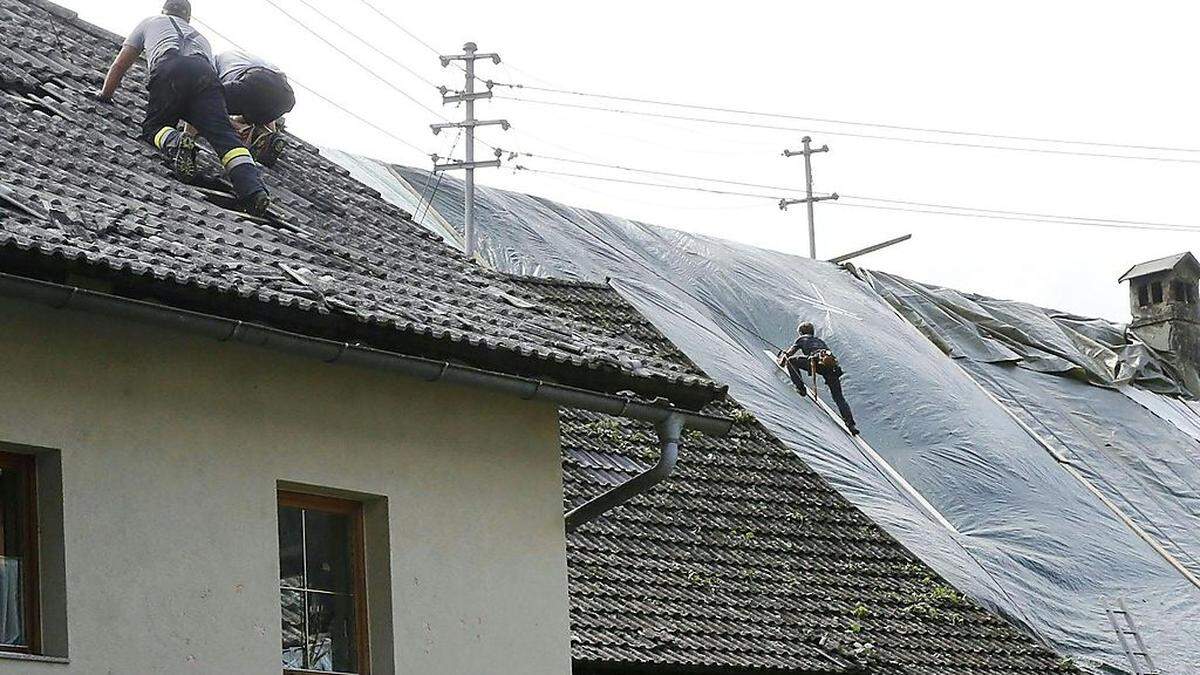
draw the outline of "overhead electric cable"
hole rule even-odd
[[[793,127],[778,125],[697,117],[618,108],[532,99],[514,96],[495,95],[497,99],[556,107],[699,123],[754,129],[785,131],[797,133],[816,134],[929,145],[933,145],[1069,156],[1134,160],[1192,164],[1200,164],[1200,159],[1193,159],[1151,156],[1125,155],[1044,148],[1018,147],[991,144],[911,138],[822,129]]]
[[[1200,226],[1157,222],[1135,221],[1077,216],[1065,216],[1058,214],[993,209],[944,204],[845,194],[840,194],[841,199],[846,199],[940,209],[947,209],[1042,218],[1064,219],[1069,220],[1116,224],[1133,224],[1174,229],[1189,230]]]
[[[391,17],[380,10],[374,4],[368,0],[359,0],[359,2],[367,7],[376,14],[435,55],[440,57],[442,53],[430,44],[406,28]],[[463,68],[459,64],[454,64],[457,68]]]
[[[861,204],[849,202],[838,201],[829,203],[835,206],[937,215],[980,218],[985,219],[1095,227],[1113,229],[1185,232],[1200,232],[1200,226],[1175,225],[1142,223],[1134,221],[1126,222],[1107,222],[1103,221],[1053,217],[1029,217],[982,211],[971,212],[902,207],[873,204]]]
[[[843,199],[919,205],[930,208],[912,208],[882,204],[857,204],[844,201],[828,202],[834,205],[881,210],[991,219],[1123,229],[1188,232],[1200,232],[1200,225],[1193,225],[1055,215],[1003,210],[909,202],[872,197],[845,195]],[[780,197],[776,195],[711,189],[704,187],[681,185],[534,169],[518,165],[518,170],[530,173],[647,187],[653,187],[778,201]]]
[[[307,0],[297,0],[303,5],[307,7],[316,14],[374,52],[432,88],[437,89],[439,85],[377,47],[316,7]]]
[[[663,100],[605,94],[532,85],[492,82],[494,86],[566,95],[704,111],[811,122],[836,124],[903,131],[1030,142],[1037,142],[1139,150],[1198,153],[1200,148],[1128,144],[1034,136],[1026,136],[981,132],[881,123],[844,120],[840,119],[758,111],[746,109],[683,103]]]
[[[549,155],[516,151],[517,156],[543,160],[547,161],[618,170],[627,172],[724,184],[789,192],[797,192],[798,188],[745,182],[735,180],[676,173],[658,170],[644,169],[595,161],[579,160]],[[830,193],[822,193],[825,197]]]
[[[425,216],[428,216],[430,210],[441,186],[446,172],[437,172],[437,177],[432,190],[428,196],[424,198]],[[456,134],[447,156],[453,156],[463,134],[460,128]],[[419,223],[423,222],[420,215],[421,205],[418,205],[418,216],[413,220]],[[429,177],[433,172],[426,173],[425,185],[427,188]],[[422,193],[425,189],[423,186]]]
[[[374,70],[344,50],[280,6],[273,0],[264,0],[306,31],[356,65],[362,70],[371,76],[441,121],[448,121],[445,117],[393,83],[380,75]]]
[[[289,75],[290,83],[303,89],[312,95],[358,121],[386,135],[396,141],[426,156],[431,155],[428,151],[401,137],[392,131],[365,118],[293,77]],[[211,25],[197,17],[193,17],[193,21],[203,26],[210,32],[236,48],[246,50],[235,41],[220,32]]]
[[[576,178],[631,185],[663,188],[730,196],[749,197],[764,199],[779,200],[776,196],[734,191],[721,190],[692,186],[685,186],[607,177],[596,176],[529,168],[518,164],[516,170],[529,173],[572,178]]]

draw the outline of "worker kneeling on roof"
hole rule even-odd
[[[142,135],[167,156],[175,173],[184,181],[193,181],[197,172],[195,140],[175,128],[181,118],[196,127],[216,151],[237,194],[249,212],[260,216],[270,207],[270,199],[262,180],[261,172],[231,124],[226,108],[223,91],[212,63],[212,51],[209,42],[190,25],[191,7],[189,0],[167,0],[161,15],[145,19],[131,33],[110,69],[98,97],[109,102],[125,75],[142,52],[146,52],[150,76],[148,83],[149,101]]]
[[[794,344],[787,350],[780,354],[780,364],[785,366],[794,385],[802,395],[808,395],[802,375],[807,372],[814,376],[814,387],[816,374],[821,374],[829,390],[850,433],[855,436],[859,433],[850,407],[844,396],[840,381],[843,372],[838,361],[825,342],[816,336],[813,324],[803,321],[798,327],[798,336]]]
[[[225,94],[226,105],[234,127],[259,163],[268,167],[273,167],[285,147],[285,142],[277,127],[282,117],[293,110],[296,103],[294,92],[283,72],[268,61],[239,49],[218,54],[213,61]]]

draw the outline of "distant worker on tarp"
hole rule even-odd
[[[189,0],[167,0],[160,15],[144,19],[128,37],[109,70],[102,89],[97,95],[100,100],[110,102],[124,77],[142,53],[146,53],[150,75],[147,85],[149,95],[147,112],[142,130],[144,139],[165,154],[177,176],[186,182],[193,181],[197,174],[196,145],[193,139],[176,128],[181,118],[196,127],[217,153],[238,197],[249,212],[256,215],[263,215],[270,207],[270,199],[258,167],[231,124],[225,104],[224,94],[212,62],[212,49],[206,38],[190,25],[191,7]]]
[[[269,168],[274,166],[285,147],[285,141],[278,128],[282,118],[293,110],[296,104],[295,94],[282,70],[264,59],[240,50],[232,50],[217,55],[213,61],[225,93],[226,104],[233,126],[259,163]]]
[[[829,390],[850,433],[855,436],[859,433],[850,407],[843,394],[840,379],[844,373],[837,359],[824,341],[815,336],[815,329],[812,323],[803,322],[798,325],[798,336],[794,344],[787,350],[780,354],[780,365],[785,367],[794,385],[803,396],[808,394],[803,378],[804,373],[821,375]]]

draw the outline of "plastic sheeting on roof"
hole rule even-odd
[[[1200,407],[1168,397],[1180,388],[1152,352],[1125,342],[1112,325],[1047,312],[1027,305],[970,297],[880,274],[854,275],[836,266],[573,208],[535,197],[483,188],[478,191],[477,218],[483,255],[497,268],[514,272],[596,280],[612,277],[614,286],[737,400],[835,488],[960,589],[1025,626],[1086,668],[1125,673],[1129,667],[1104,612],[1125,598],[1160,669],[1166,673],[1200,672],[1200,590],[1110,509],[1094,488],[1191,573],[1200,575]],[[844,386],[868,441],[961,533],[956,535],[933,523],[822,413],[795,392],[762,351],[789,344],[798,316],[815,322],[848,371]],[[461,228],[462,185],[447,177],[434,196],[434,211]],[[411,187],[425,183],[423,171],[396,169]]]

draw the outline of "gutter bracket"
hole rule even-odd
[[[681,437],[685,422],[684,417],[677,413],[670,413],[664,421],[655,424],[660,444],[660,456],[656,465],[627,481],[573,509],[565,515],[567,533],[573,532],[582,525],[595,519],[612,509],[629,501],[638,495],[646,492],[671,475],[677,463]]]

